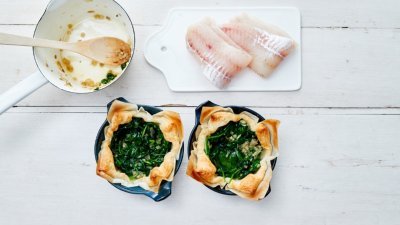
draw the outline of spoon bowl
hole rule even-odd
[[[99,37],[101,38],[96,38],[80,42],[75,43],[76,51],[77,53],[81,52],[81,54],[102,63],[109,65],[115,66],[120,65],[126,62],[130,59],[131,55],[131,46],[126,43],[118,38],[110,37]]]

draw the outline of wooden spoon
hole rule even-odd
[[[130,59],[131,55],[131,49],[130,45],[121,40],[117,38],[111,37],[101,37],[73,43],[58,41],[44,39],[32,38],[15,35],[8,34],[4,33],[0,33],[0,44],[8,45],[30,46],[51,48],[62,49],[74,52],[82,55],[102,63],[109,65],[115,66],[120,65],[126,62]]]

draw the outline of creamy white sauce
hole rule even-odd
[[[101,81],[107,77],[107,73],[111,72],[115,75],[119,76],[122,72],[121,66],[110,66],[101,64],[79,54],[67,51],[63,51],[60,53],[61,57],[60,62],[67,76],[68,81],[74,86],[76,85],[91,89],[100,88],[106,86],[105,84],[101,84]],[[74,42],[82,41],[98,37],[103,37],[105,36],[118,38],[130,44],[130,38],[122,24],[108,19],[98,19],[91,17],[71,26],[63,41]],[[71,65],[72,71],[66,66],[65,62]]]

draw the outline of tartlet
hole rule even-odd
[[[108,111],[107,118],[109,125],[104,128],[104,140],[101,144],[101,148],[98,154],[96,173],[110,182],[114,184],[120,184],[126,187],[139,187],[158,194],[162,181],[172,181],[174,177],[176,166],[176,161],[180,153],[180,150],[183,143],[183,126],[179,114],[171,111],[162,111],[152,115],[142,107],[126,102],[118,100],[113,101]]]
[[[219,187],[223,190],[233,193],[243,198],[251,200],[259,200],[265,197],[269,189],[270,181],[272,177],[273,163],[278,155],[278,127],[280,123],[278,120],[270,119],[260,121],[259,117],[248,111],[243,111],[239,113],[235,113],[233,109],[229,107],[213,106],[204,106],[200,108],[201,112],[198,119],[199,125],[196,129],[193,144],[191,148],[187,170],[187,175],[211,188]]]

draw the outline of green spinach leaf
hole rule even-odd
[[[206,138],[205,148],[205,152],[209,157],[212,162],[217,168],[217,175],[232,179],[241,179],[251,173],[255,173],[260,168],[260,164],[262,151],[262,147],[257,138],[255,132],[251,131],[250,128],[244,120],[240,120],[239,122],[229,122],[226,126],[221,127],[213,134]]]
[[[165,154],[169,152],[172,145],[170,142],[166,141],[160,129],[158,124],[154,123],[146,122],[141,118],[133,118],[130,123],[120,125],[113,135],[110,146],[111,150],[113,153],[115,165],[118,169],[128,175],[131,179],[135,179],[149,175],[151,169],[158,166],[163,162]]]

